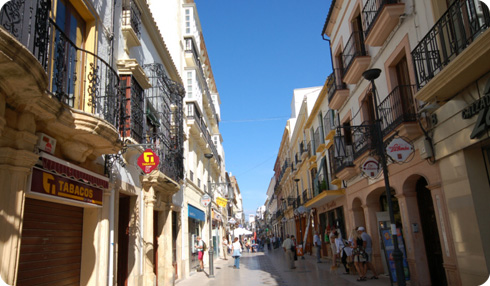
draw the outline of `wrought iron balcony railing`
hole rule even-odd
[[[146,90],[147,107],[146,114],[150,122],[147,127],[147,133],[150,138],[150,143],[154,143],[157,154],[161,157],[159,168],[160,171],[176,181],[183,179],[183,144],[184,140],[183,123],[183,98],[185,91],[181,85],[171,79],[165,74],[163,65],[158,63],[143,65],[143,67],[149,78],[152,87]]]
[[[363,8],[364,20],[364,30],[366,37],[370,34],[369,33],[374,25],[373,25],[379,16],[385,5],[390,4],[394,4],[399,3],[399,0],[368,0]]]
[[[421,89],[424,86],[460,54],[481,34],[490,26],[490,17],[488,9],[483,5],[473,0],[466,0],[464,1],[455,1],[420,42],[411,53],[415,68],[417,89]]]
[[[342,74],[342,78],[346,74],[354,61],[356,57],[362,56],[366,56],[367,54],[366,48],[365,48],[363,32],[361,31],[354,31],[349,38],[343,51],[343,65],[344,69]]]
[[[347,88],[346,84],[342,81],[343,69],[337,68],[335,68],[332,73],[328,76],[326,85],[327,85],[328,94],[328,98],[329,102],[332,100],[336,91],[344,89],[348,89]]]
[[[200,113],[195,102],[187,102],[187,117],[191,119],[194,119],[196,123],[199,127],[211,150],[215,159],[219,162],[221,161],[220,157],[218,154],[217,149],[211,137],[204,119]]]
[[[324,132],[327,136],[332,130],[333,132],[336,128],[338,124],[338,123],[335,116],[335,111],[333,110],[328,110],[323,119],[324,128],[325,130]]]
[[[411,85],[406,85],[402,86],[397,86],[378,106],[381,119],[381,125],[383,136],[385,136],[397,127],[404,122],[416,122],[417,119],[416,110],[413,97],[415,86]]]
[[[315,148],[318,148],[320,145],[325,143],[325,137],[321,126],[318,126],[315,131],[314,134],[314,142]]]
[[[354,167],[354,153],[353,146],[346,144],[344,135],[336,135],[334,138],[334,157],[333,164],[334,172],[337,173],[343,169],[347,167]]]
[[[130,25],[137,36],[139,39],[141,36],[141,13],[136,3],[132,0],[125,0],[123,3],[123,13],[125,14],[123,18],[124,24],[129,25]]]
[[[73,108],[83,109],[87,112],[98,115],[115,126],[119,126],[121,118],[122,93],[119,87],[119,79],[116,71],[103,59],[96,54],[78,47],[50,17],[50,0],[27,0],[25,1],[10,1],[3,5],[0,15],[0,24],[29,50],[47,72],[50,83],[47,91],[55,98],[61,102]],[[88,99],[89,111],[77,99]]]

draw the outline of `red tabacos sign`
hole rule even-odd
[[[53,197],[62,198],[78,202],[86,203],[98,206],[102,206],[103,190],[93,186],[58,175],[41,170],[42,169],[33,168],[32,173],[31,192],[45,195]]]
[[[146,149],[138,158],[137,162],[138,166],[142,169],[145,174],[147,174],[151,172],[158,167],[160,160],[159,162],[159,157],[150,149]]]

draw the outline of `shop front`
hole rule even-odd
[[[203,227],[205,220],[205,212],[194,206],[188,203],[188,222],[189,256],[189,261],[190,265],[189,266],[191,270],[195,270],[199,268],[198,253],[196,246],[197,241],[196,239],[198,235],[202,237]]]
[[[21,244],[19,256],[19,265],[17,277],[17,285],[28,285],[44,283],[48,284],[53,282],[69,284],[86,284],[92,274],[85,270],[82,263],[91,263],[95,266],[98,249],[94,246],[95,238],[94,234],[84,233],[84,230],[95,228],[100,222],[94,214],[98,213],[102,210],[104,190],[108,188],[108,178],[74,165],[42,152],[40,163],[33,167],[29,180],[24,207]],[[104,261],[106,254],[97,258]]]

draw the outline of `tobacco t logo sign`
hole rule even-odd
[[[138,158],[137,162],[138,166],[142,169],[145,174],[147,174],[151,172],[158,167],[159,163],[159,157],[150,149],[146,149]]]

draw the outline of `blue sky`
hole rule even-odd
[[[236,176],[242,195],[246,214],[253,213],[265,202],[267,189],[273,174],[273,168],[287,120],[291,114],[291,102],[294,89],[317,86],[322,86],[331,71],[331,65],[328,42],[322,40],[321,33],[330,6],[331,0],[311,0],[307,1],[291,0],[195,0],[214,76],[221,101],[221,118],[220,129],[224,142],[226,170]]]

